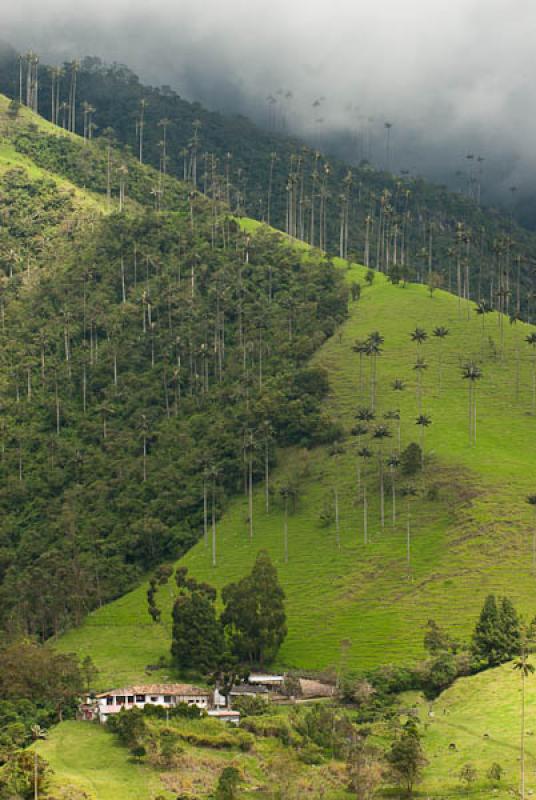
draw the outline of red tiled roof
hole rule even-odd
[[[96,694],[97,698],[110,696],[147,695],[197,696],[210,696],[211,692],[209,689],[204,689],[188,684],[151,684],[147,685],[136,685],[124,688],[110,690]]]

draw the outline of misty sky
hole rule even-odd
[[[263,122],[268,119],[270,93],[278,114],[284,113],[293,129],[319,137],[329,131],[351,130],[362,135],[355,145],[382,166],[386,161],[384,121],[392,122],[392,166],[453,181],[455,172],[468,166],[467,153],[484,156],[484,180],[507,200],[509,186],[515,184],[528,193],[536,181],[536,84],[533,63],[536,5],[525,0],[405,0],[361,3],[357,0],[332,0],[328,4],[310,0],[227,0],[91,0],[39,0],[19,0],[2,10],[2,37],[22,49],[34,48],[50,62],[81,55],[94,55],[128,64],[147,82],[169,84],[187,98],[200,100],[210,107],[247,111]]]

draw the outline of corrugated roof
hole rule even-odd
[[[97,698],[110,696],[147,695],[197,696],[210,696],[212,691],[187,684],[151,684],[147,685],[136,685],[124,688],[114,689],[96,694]]]
[[[240,684],[233,687],[231,690],[230,694],[240,695],[249,694],[268,694],[268,690],[265,686],[261,686],[244,684]]]

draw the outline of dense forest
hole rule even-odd
[[[58,137],[19,122],[15,107],[3,130],[12,145],[49,169],[59,172],[114,202],[109,214],[78,208],[80,200],[50,179],[33,177],[23,167],[7,170],[2,176],[0,247],[2,282],[0,326],[1,478],[0,566],[3,625],[12,632],[27,631],[44,639],[79,621],[91,609],[124,592],[151,567],[182,554],[207,528],[207,507],[214,525],[228,494],[251,490],[254,481],[272,467],[278,446],[298,443],[308,446],[338,437],[338,427],[323,416],[319,405],[328,388],[326,375],[306,365],[309,356],[346,316],[347,294],[342,275],[322,256],[300,255],[274,234],[245,235],[219,202],[208,200],[172,178],[160,182],[158,174],[101,140],[86,146],[81,139]],[[154,210],[154,185],[174,210]]]
[[[94,58],[64,64],[61,68],[45,68],[32,52],[20,57],[13,53],[6,55],[0,70],[0,90],[30,106],[60,126],[89,138],[114,138],[141,162],[153,165],[164,176],[173,173],[204,193],[214,192],[234,210],[267,222],[333,254],[348,256],[391,275],[395,281],[408,279],[433,283],[517,317],[531,318],[533,314],[533,266],[536,255],[536,236],[519,226],[510,215],[479,206],[479,173],[476,163],[470,177],[470,197],[454,193],[409,174],[397,176],[375,170],[366,162],[349,166],[283,135],[265,132],[245,118],[209,112],[196,103],[188,103],[169,87],[145,87],[127,67],[117,64],[107,65]],[[156,190],[155,203],[167,203]]]

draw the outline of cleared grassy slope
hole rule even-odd
[[[157,772],[147,766],[136,763],[130,758],[128,750],[120,746],[111,735],[100,726],[81,722],[68,721],[56,726],[47,739],[36,744],[39,753],[49,764],[55,773],[54,780],[55,785],[84,791],[94,800],[151,800],[157,795],[168,798],[174,797],[165,790]]]
[[[429,704],[421,704],[421,717],[425,723],[424,747],[429,763],[418,794],[422,797],[447,798],[470,797],[476,800],[487,800],[491,797],[503,799],[518,795],[520,765],[519,761],[521,694],[521,683],[519,673],[514,671],[510,663],[500,668],[458,681],[431,706],[433,716],[429,715]],[[536,679],[528,678],[526,684],[526,725],[525,746],[526,796],[532,796],[536,789]],[[469,762],[477,769],[477,778],[468,793],[459,778],[460,769]],[[500,782],[491,781],[486,775],[494,762],[500,764],[505,772]]]
[[[524,338],[530,330],[528,325],[504,323],[504,347],[501,343],[498,314],[487,315],[483,325],[471,306],[439,290],[431,299],[424,286],[393,286],[378,274],[372,286],[363,288],[362,299],[351,307],[349,320],[319,352],[314,361],[329,371],[332,390],[328,403],[331,413],[351,429],[356,406],[369,402],[368,367],[365,363],[363,397],[359,390],[359,356],[352,351],[354,340],[378,329],[385,337],[384,353],[378,360],[378,420],[389,409],[400,408],[402,445],[418,440],[415,359],[421,354],[429,365],[423,377],[423,411],[433,420],[426,432],[426,485],[412,504],[411,577],[406,566],[405,503],[399,499],[399,515],[395,527],[389,523],[390,505],[386,500],[386,528],[380,531],[375,458],[365,466],[370,500],[369,545],[363,543],[363,510],[356,488],[357,440],[347,437],[342,454],[330,455],[330,448],[280,452],[278,469],[272,480],[275,486],[288,478],[300,481],[299,505],[289,521],[289,564],[283,560],[283,512],[276,492],[270,513],[265,513],[262,486],[255,495],[253,543],[248,540],[246,500],[233,502],[218,527],[218,567],[212,568],[209,548],[200,542],[183,560],[195,575],[220,587],[246,573],[259,549],[267,548],[275,560],[288,597],[289,635],[280,652],[280,664],[305,668],[322,668],[339,662],[342,640],[351,640],[349,661],[358,670],[390,661],[405,662],[421,656],[423,627],[430,616],[446,624],[455,636],[467,636],[487,592],[508,593],[528,617],[536,612],[535,579],[531,564],[532,517],[524,497],[534,489],[536,417],[531,416],[532,357]],[[90,616],[83,626],[61,639],[61,648],[91,654],[102,669],[101,683],[118,682],[141,675],[145,666],[168,654],[169,626],[149,623],[144,586]],[[468,388],[461,376],[460,365],[469,357],[477,358],[484,374],[478,386],[478,444],[470,447],[467,430]],[[323,526],[319,518],[324,506],[332,504],[334,486],[339,492],[341,548],[337,549],[334,525]],[[418,349],[408,335],[417,325],[428,330],[429,340]],[[167,622],[172,599],[171,589],[164,589],[159,600]],[[451,334],[441,343],[430,334],[435,325],[447,326]],[[364,268],[351,266],[347,279],[364,283]],[[396,393],[390,386],[395,377],[405,381],[406,391]],[[438,388],[439,352],[443,347],[442,390]],[[385,451],[396,448],[396,431]]]
[[[190,734],[210,737],[226,732],[221,722],[213,720],[183,721],[180,743],[180,754],[175,765],[167,768],[135,763],[126,748],[120,746],[113,735],[97,724],[78,722],[63,722],[52,730],[48,739],[37,744],[38,751],[47,761],[54,772],[54,786],[58,788],[60,798],[78,799],[82,790],[93,800],[150,800],[182,797],[201,798],[212,796],[222,770],[229,765],[236,767],[242,776],[240,798],[273,798],[283,786],[288,787],[294,797],[327,797],[331,800],[349,800],[343,765],[334,763],[310,766],[300,761],[296,750],[284,746],[274,738],[256,738],[254,748],[245,753],[237,747],[225,749],[190,744],[185,738]],[[159,728],[153,728],[152,734],[158,742]]]
[[[36,165],[33,161],[17,151],[9,139],[9,132],[15,125],[18,130],[33,125],[50,135],[74,136],[48,122],[25,107],[21,107],[15,120],[11,119],[8,113],[9,101],[4,95],[0,95],[0,178],[5,171],[18,167],[25,170],[30,180],[47,179],[52,180],[62,191],[71,193],[77,209],[104,213],[107,209],[106,204],[102,197],[76,186],[66,179]]]

